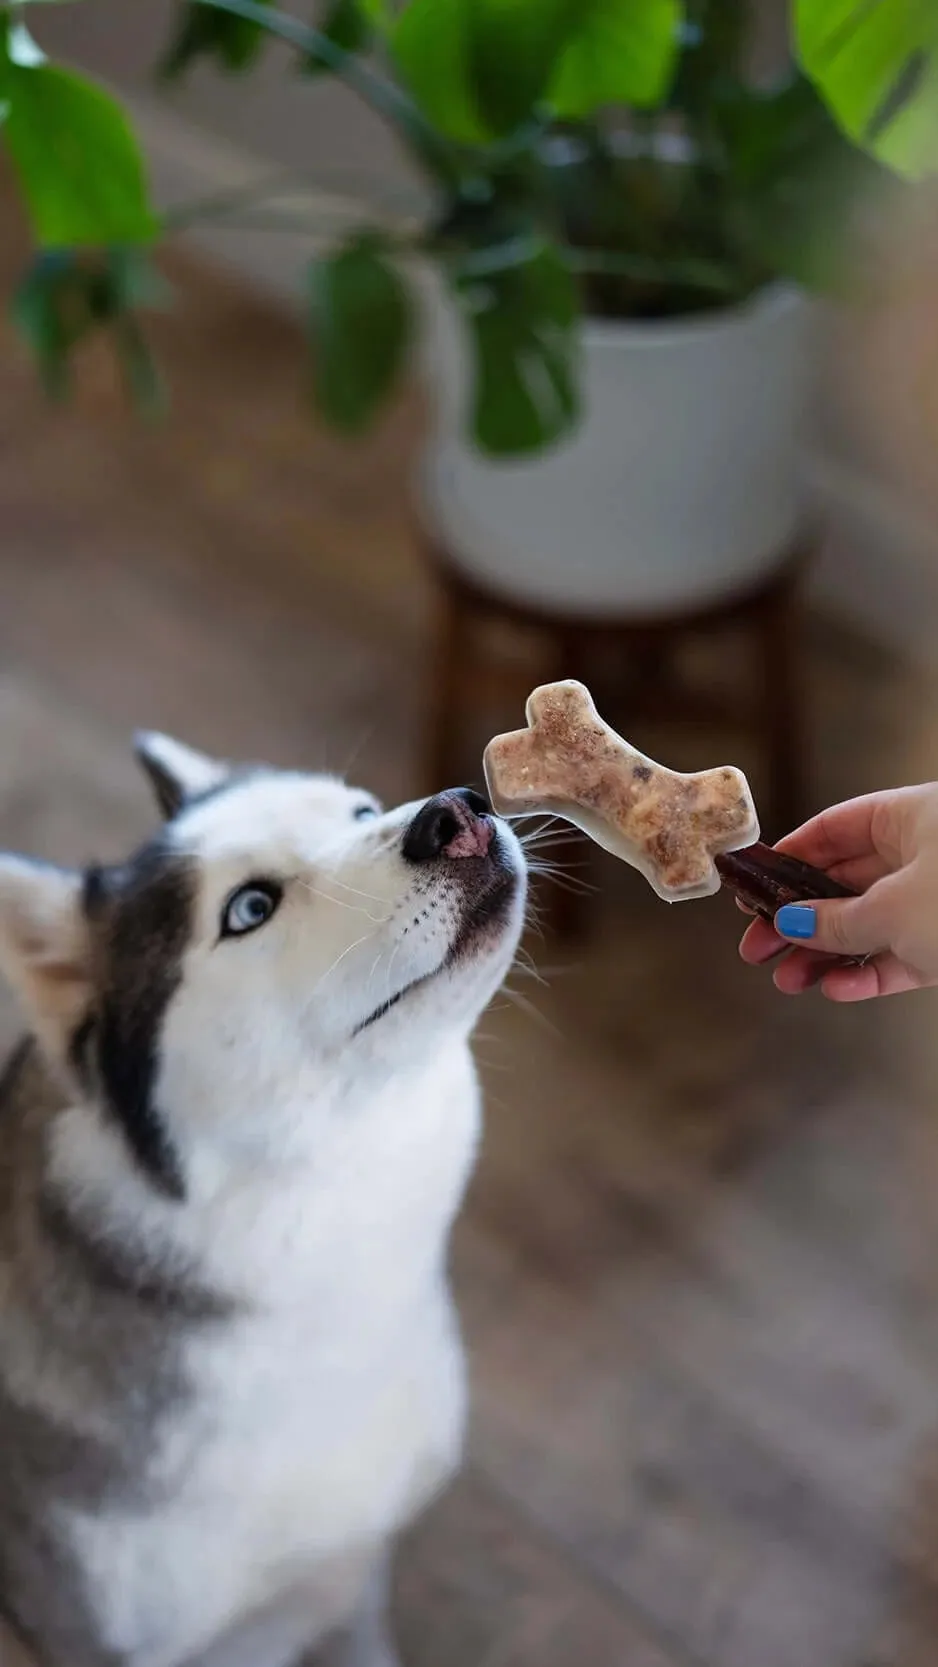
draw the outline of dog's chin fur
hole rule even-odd
[[[474,1158],[480,1112],[468,1036],[514,957],[524,909],[524,866],[516,839],[499,824],[486,855],[408,861],[403,842],[418,805],[387,813],[335,780],[263,771],[236,773],[159,736],[140,749],[168,819],[160,835],[121,867],[77,877],[0,857],[0,958],[27,1006],[34,1034],[0,1091],[6,1139],[0,1174],[0,1614],[43,1667],[289,1667],[305,1649],[338,1631],[357,1667],[390,1667],[375,1584],[391,1538],[450,1476],[461,1454],[464,1408],[462,1355],[444,1274],[446,1240]],[[233,899],[248,883],[265,890],[274,911],[258,929],[232,936]]]

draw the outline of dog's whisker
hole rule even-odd
[[[549,816],[541,819],[536,826],[518,832],[517,837],[522,841],[556,833],[566,832],[575,837],[583,837],[568,819],[557,816]]]
[[[341,907],[362,915],[376,926],[386,923],[387,917],[374,916],[360,904],[355,904],[334,896],[329,892],[316,887],[301,878],[299,882],[302,887],[313,896],[336,904]]]
[[[502,819],[510,823],[528,820],[535,820],[539,822],[557,822],[566,823],[566,818],[562,817],[557,813],[538,809],[526,811],[502,813]]]
[[[381,904],[384,900],[375,894],[366,891],[343,880],[336,873],[330,872],[324,877],[328,878],[329,883],[374,903]]]
[[[576,897],[592,897],[597,894],[598,888],[580,881],[566,880],[560,876],[548,876],[550,883],[556,885],[562,890]]]
[[[567,823],[558,821],[556,825],[551,825],[518,834],[519,843],[526,849],[533,845],[544,842],[579,841],[584,837],[579,831]]]
[[[527,865],[529,872],[540,872],[553,870],[565,872],[575,872],[589,867],[585,862],[572,862],[566,858],[556,860],[546,855],[537,855],[529,859]]]
[[[544,921],[544,913],[530,893],[526,903],[524,926],[525,933],[534,933],[542,942],[545,936]]]
[[[346,957],[374,936],[375,932],[368,932],[344,949],[317,981],[313,988],[313,993],[317,992],[325,981],[331,976]]]
[[[342,769],[339,773],[343,779],[347,779],[365,747],[370,743],[375,733],[376,727],[374,723],[367,725],[354,744],[348,757]]]
[[[559,875],[548,875],[544,877],[546,883],[556,887],[565,893],[582,898],[590,897],[595,895],[595,888],[589,887],[583,882],[578,882],[574,880],[568,880]]]
[[[541,860],[553,860],[566,863],[573,859],[581,866],[585,865],[580,846],[574,846],[572,842],[564,842],[544,841],[525,847],[523,854],[527,864]]]
[[[488,1092],[487,1099],[490,1105],[497,1111],[503,1114],[507,1114],[510,1109],[504,1099],[497,1095]]]
[[[538,983],[545,987],[547,986],[547,981],[528,952],[520,945],[514,963],[515,968],[527,976],[531,977]]]
[[[494,1060],[486,1054],[481,1062],[487,1079],[490,1073],[497,1072],[505,1074],[513,1072],[515,1067],[503,1060]],[[477,1035],[477,1041],[488,1047],[502,1039],[494,1037],[490,1034]],[[486,1098],[490,1104],[500,1104],[494,1097],[487,1093]]]
[[[529,859],[531,855],[544,851],[555,851],[559,854],[582,852],[584,848],[582,839],[577,836],[560,831],[542,836],[535,835],[529,838],[523,838],[519,841],[525,858]]]
[[[570,874],[567,869],[549,868],[537,868],[532,871],[536,877],[543,878],[565,890],[580,896],[596,895],[598,887],[583,880],[574,874]]]
[[[503,992],[509,1001],[547,1033],[559,1039],[563,1034],[554,1023],[546,1017],[528,997],[506,984],[503,988]]]

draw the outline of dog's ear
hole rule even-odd
[[[178,813],[186,803],[220,785],[230,774],[229,766],[205,755],[170,737],[157,732],[139,732],[134,739],[135,755],[149,778],[161,813],[168,820]]]
[[[63,1045],[85,1015],[91,994],[91,960],[89,932],[82,905],[82,880],[79,874],[12,855],[0,854],[0,967],[19,996],[38,1034],[55,1046]]]

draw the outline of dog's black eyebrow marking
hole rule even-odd
[[[91,1087],[92,1069],[90,1056],[94,1033],[95,1023],[93,1014],[87,1013],[73,1033],[68,1046],[68,1060],[81,1086],[87,1090]]]
[[[16,1088],[36,1053],[38,1045],[35,1038],[28,1034],[22,1036],[6,1060],[0,1074],[0,1108],[5,1108],[13,1104]]]
[[[85,1041],[85,1060],[93,1059],[107,1108],[117,1120],[142,1171],[165,1196],[181,1202],[186,1195],[180,1158],[153,1097],[158,1070],[160,1033],[168,1004],[180,982],[182,957],[191,932],[195,892],[194,864],[172,852],[160,837],[118,871],[91,871],[85,883],[85,907],[96,929],[100,984]]]

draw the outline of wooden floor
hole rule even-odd
[[[572,967],[532,937],[547,987],[516,978],[535,1012],[502,1000],[484,1022],[479,1047],[490,1097],[484,1158],[455,1241],[455,1271],[474,1372],[474,1428],[466,1476],[414,1535],[400,1562],[399,1625],[411,1667],[935,1667],[938,1653],[938,1004],[923,996],[875,1012],[786,1003],[736,961],[737,918],[723,900],[667,911],[633,875],[603,866],[597,939]],[[49,412],[7,338],[0,376],[0,842],[74,860],[115,854],[148,825],[148,802],[129,761],[127,733],[135,723],[159,724],[224,753],[343,768],[393,800],[411,792],[427,600],[407,518],[405,486],[419,418],[408,405],[362,450],[343,448],[317,431],[304,410],[300,354],[292,328],[221,280],[189,274],[162,336],[176,403],[172,424],[158,431],[127,421],[95,356],[75,406]],[[904,670],[818,628],[810,640],[820,799],[936,771],[935,704]]]

